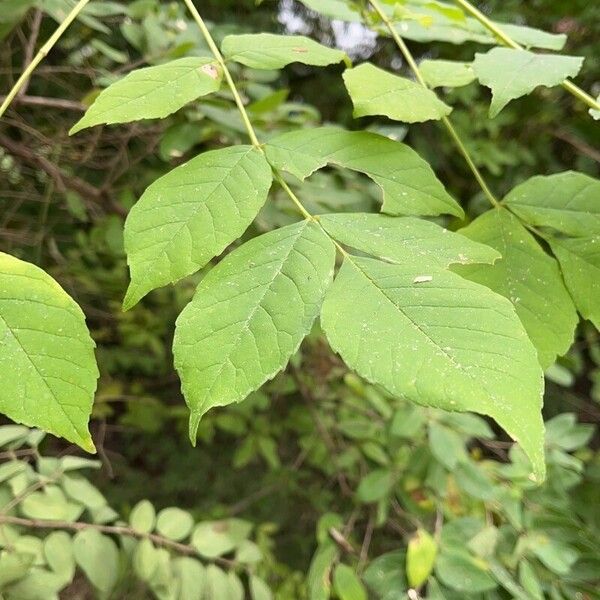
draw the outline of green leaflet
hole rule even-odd
[[[433,88],[440,87],[459,87],[464,86],[474,81],[476,77],[471,64],[464,62],[444,60],[432,60],[428,59],[422,61],[419,66],[422,75],[429,86]]]
[[[579,311],[583,317],[593,322],[596,327],[600,329],[600,235],[577,238],[569,238],[549,237],[548,241],[552,250],[560,264],[566,284],[572,296]]]
[[[492,416],[521,445],[530,458],[537,480],[544,478],[543,425],[541,414],[543,378],[535,350],[509,301],[486,288],[468,281],[455,274],[430,266],[394,265],[367,258],[347,257],[325,299],[321,319],[323,328],[332,347],[350,367],[367,380],[382,385],[390,392],[423,405],[454,411],[474,411]]]
[[[303,64],[317,66],[325,66],[338,63],[343,61],[349,64],[349,60],[345,52],[324,46],[305,36],[293,35],[279,35],[267,33],[231,35],[224,38],[221,48],[225,57],[229,59],[255,69],[280,69],[292,63],[298,62]]]
[[[334,127],[320,127],[285,133],[270,140],[264,147],[268,160],[275,168],[289,172],[302,180],[329,164],[333,164],[367,174],[381,187],[384,193],[383,211],[392,214],[405,214],[434,215],[449,213],[460,217],[464,215],[463,210],[446,191],[427,162],[408,146],[377,134],[365,131],[351,132]]]
[[[181,377],[183,392],[190,410],[190,436],[194,444],[200,418],[211,408],[240,401],[281,370],[296,351],[318,315],[323,297],[333,275],[335,248],[330,239],[314,224],[303,221],[254,238],[230,254],[203,279],[192,302],[185,308],[177,320],[174,347],[175,365]]]
[[[351,213],[320,215],[319,221],[325,230],[339,242],[361,251],[397,264],[410,264],[417,258],[420,265],[431,264],[440,268],[445,268],[452,264],[483,263],[493,263],[502,256],[489,246],[472,241],[441,227],[434,223],[420,219],[408,217],[403,218],[372,214]]]
[[[521,321],[538,352],[539,360],[543,368],[548,368],[558,356],[565,354],[573,342],[578,316],[570,296],[565,287],[557,262],[543,250],[535,239],[520,223],[517,218],[504,209],[492,209],[482,215],[460,232],[472,240],[491,246],[500,252],[503,258],[492,266],[484,265],[471,265],[457,268],[456,272],[467,278],[490,288],[512,302]]]
[[[535,176],[517,186],[507,194],[503,202],[516,214],[531,225],[552,228],[568,235],[582,236],[600,233],[600,181],[579,172],[568,171],[548,176]]]
[[[538,86],[552,87],[561,84],[566,78],[576,76],[583,63],[583,57],[564,56],[545,54],[536,54],[528,51],[509,48],[495,48],[484,54],[477,53],[473,65],[474,72],[480,83],[492,89],[492,100],[489,113],[490,117],[494,117],[512,100],[530,93]]]
[[[72,127],[69,133],[73,134],[85,128],[100,124],[124,123],[144,119],[164,118],[199,97],[217,91],[221,85],[222,75],[220,66],[212,59],[200,57],[187,57],[156,66],[135,70],[103,90],[81,119]]]
[[[51,277],[38,267],[0,252],[0,411],[15,421],[43,429],[79,445],[89,452],[94,452],[95,448],[87,428],[93,402],[98,374],[94,353],[94,344],[85,325],[85,317],[80,308]]]
[[[346,70],[343,75],[344,81],[354,106],[354,116],[384,115],[394,120],[410,123],[438,120],[447,115],[452,111],[451,107],[442,102],[432,91],[408,79],[394,75],[369,63],[363,63],[357,67]]]
[[[131,282],[124,301],[124,309],[130,309],[150,290],[176,281],[199,270],[242,234],[252,221],[265,201],[272,182],[271,169],[262,153],[250,146],[241,145],[204,153],[173,170],[150,185],[128,215],[125,226],[125,247],[131,274]]]
[[[462,18],[458,18],[457,7],[450,3],[427,0],[402,1],[402,6],[409,12],[427,17],[432,22],[425,24],[413,19],[394,19],[397,30],[404,38],[419,42],[441,41],[457,44],[462,44],[468,41],[489,45],[496,45],[497,41],[478,21],[463,14]],[[541,48],[559,51],[564,47],[567,37],[563,34],[554,34],[530,27],[499,22],[494,23],[519,44],[527,47]],[[349,22],[361,22],[360,13],[352,8],[349,2],[342,0],[299,0],[307,7],[328,17]],[[394,13],[394,6],[390,6],[387,11],[391,17]]]

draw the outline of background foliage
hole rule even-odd
[[[169,350],[175,321],[204,273],[183,280],[182,285],[156,290],[128,313],[120,310],[128,279],[123,246],[123,218],[149,183],[199,152],[245,142],[244,128],[226,92],[197,101],[165,120],[86,130],[72,138],[67,132],[101,88],[136,67],[207,50],[180,3],[139,0],[129,3],[98,2],[70,29],[4,119],[0,134],[0,249],[45,267],[82,306],[96,343],[101,378],[94,408],[93,434],[101,463],[82,462],[74,448],[18,427],[0,428],[0,548],[0,589],[7,598],[136,598],[196,598],[201,588],[205,598],[328,598],[405,598],[409,589],[426,598],[597,598],[600,567],[598,504],[600,461],[593,427],[600,413],[600,353],[597,330],[583,321],[571,352],[549,370],[545,407],[548,479],[541,488],[531,484],[525,458],[498,429],[479,417],[446,413],[405,404],[354,377],[329,350],[318,331],[313,332],[287,370],[242,404],[208,413],[199,426],[199,449],[187,443],[187,418]],[[600,127],[592,125],[585,108],[557,89],[543,90],[512,103],[493,120],[488,118],[489,91],[475,84],[443,92],[455,109],[453,120],[476,160],[500,195],[532,175],[576,169],[597,177],[600,173]],[[295,64],[278,73],[232,65],[256,125],[265,137],[326,122],[381,132],[408,143],[429,161],[454,197],[465,199],[470,219],[485,210],[485,201],[458,154],[433,123],[405,126],[378,118],[354,119],[338,65],[319,70]],[[263,31],[301,33],[386,68],[404,69],[395,47],[360,26],[336,24],[292,1],[262,3],[216,0],[201,7],[218,41],[228,34]],[[565,53],[587,56],[581,86],[599,94],[600,70],[597,28],[600,11],[592,2],[486,2],[495,18],[569,34]],[[69,2],[4,2],[0,3],[2,90],[7,90],[31,53],[31,39],[47,39]],[[372,211],[379,196],[371,181],[350,171],[320,171],[296,191],[313,212]],[[296,220],[283,197],[267,204],[243,240]],[[475,44],[410,43],[417,57],[472,60]],[[31,527],[17,520],[50,519],[128,528],[126,532]],[[163,531],[151,514],[176,506],[183,533]],[[205,586],[184,587],[190,573]]]

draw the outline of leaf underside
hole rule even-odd
[[[360,251],[400,265],[417,263],[421,266],[430,264],[439,268],[445,268],[452,264],[493,263],[502,256],[497,251],[486,245],[472,241],[429,221],[410,217],[392,217],[384,215],[352,213],[350,214],[327,214],[319,216],[319,221],[326,231],[339,242]]]
[[[454,199],[447,193],[431,168],[416,152],[406,145],[377,134],[364,131],[352,132],[334,127],[321,127],[286,133],[272,139],[264,146],[268,160],[275,168],[289,172],[302,180],[329,164],[365,173],[380,186],[384,193],[383,211],[389,214],[414,214],[431,216],[447,213],[462,217],[464,212]]]
[[[279,35],[267,33],[232,35],[225,37],[222,43],[222,51],[225,57],[254,69],[280,69],[294,62],[315,66],[325,66],[349,60],[347,56],[343,51],[329,48],[307,37],[298,35]]]
[[[536,54],[528,51],[509,48],[495,48],[484,54],[477,53],[473,65],[474,72],[481,83],[492,90],[492,100],[490,108],[490,117],[494,117],[512,100],[530,93],[538,86],[552,87],[561,84],[566,78],[576,76],[583,64],[583,58],[579,57],[544,54]]]
[[[94,344],[85,325],[85,318],[80,308],[49,275],[38,267],[0,252],[0,411],[13,420],[29,426],[37,427],[75,443],[90,452],[96,451],[87,428],[97,382],[98,372],[94,355]]]
[[[453,411],[474,411],[491,416],[521,445],[531,460],[536,478],[544,477],[543,424],[541,413],[543,377],[536,353],[509,301],[484,287],[468,281],[453,273],[432,267],[421,269],[414,265],[393,265],[372,259],[351,257],[346,259],[324,301],[321,322],[332,348],[342,356],[347,365],[369,381],[383,385],[392,393],[421,404]]]
[[[578,318],[575,307],[565,286],[556,260],[546,253],[531,234],[505,208],[486,212],[460,232],[472,240],[486,244],[496,249],[503,257],[493,265],[472,265],[456,268],[456,272],[471,280],[486,286],[510,300],[538,352],[539,359],[543,368],[549,367],[557,357],[566,353],[573,342]]]
[[[185,308],[177,320],[174,347],[175,364],[181,378],[183,392],[190,410],[190,436],[194,444],[200,419],[210,408],[240,401],[281,370],[296,351],[318,315],[325,292],[333,277],[335,246],[316,224],[304,221],[254,238],[230,254],[203,279],[192,302]]]
[[[570,238],[552,237],[548,238],[552,250],[559,262],[566,285],[570,292],[581,315],[593,323],[600,330],[600,235],[594,235],[576,238]]]
[[[218,90],[222,80],[222,69],[213,59],[198,57],[187,57],[156,66],[135,70],[101,92],[82,118],[72,127],[69,133],[73,134],[85,128],[100,124],[123,123],[145,119],[158,119],[166,117],[193,100]]]
[[[363,63],[357,67],[345,70],[343,77],[345,84],[354,106],[354,117],[382,115],[394,120],[409,123],[422,122],[432,120],[438,120],[447,115],[452,111],[451,107],[438,99],[434,92],[408,79],[392,74],[369,63]]]
[[[265,201],[272,182],[272,171],[262,153],[253,147],[241,145],[207,152],[176,168],[150,185],[128,215],[125,226],[125,247],[131,274],[131,282],[124,301],[124,309],[130,308],[152,289],[174,282],[199,270],[242,234],[253,220]]]
[[[552,228],[567,235],[582,236],[600,234],[600,181],[579,172],[567,171],[547,176],[534,176],[516,187],[508,193],[503,202],[518,216],[531,225]]]

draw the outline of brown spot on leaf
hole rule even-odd
[[[201,67],[201,71],[206,74],[210,77],[216,80],[219,76],[219,72],[217,68],[214,64],[207,64]]]
[[[307,53],[308,51],[308,49],[304,47],[294,47],[292,50],[297,53]]]

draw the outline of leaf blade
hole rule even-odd
[[[576,76],[583,63],[583,57],[563,56],[544,54],[536,54],[529,51],[509,48],[494,48],[485,54],[477,53],[473,65],[474,72],[481,83],[492,90],[492,100],[489,113],[490,117],[494,117],[512,100],[530,93],[538,86],[552,87],[561,84],[566,78]]]
[[[211,59],[199,57],[186,57],[156,66],[135,70],[102,91],[80,120],[70,129],[70,135],[89,127],[100,124],[126,123],[143,119],[159,119],[168,116],[189,102],[218,90],[222,80],[222,72],[220,66]]]
[[[125,247],[131,274],[131,282],[124,301],[124,309],[129,309],[152,289],[174,282],[200,269],[245,231],[265,201],[272,182],[271,169],[261,152],[250,146],[237,146],[204,153],[173,170],[153,183],[145,192],[130,212],[125,223]]]
[[[87,428],[99,374],[94,357],[94,344],[85,325],[85,316],[79,307],[54,279],[37,267],[4,253],[0,253],[0,337],[0,371],[1,375],[0,410],[15,421],[42,429],[75,443],[91,453],[95,450]]]
[[[600,232],[600,206],[598,202],[600,195],[600,180],[572,170],[547,176],[535,176],[518,185],[507,194],[503,201],[515,214],[533,226],[549,227],[571,236],[584,236]]]
[[[221,48],[225,57],[229,59],[254,69],[280,69],[295,62],[315,66],[326,66],[349,60],[345,52],[327,47],[305,36],[297,35],[280,35],[268,33],[229,35],[224,38]]]
[[[428,269],[431,280],[419,282],[419,270],[412,266],[392,265],[371,259],[351,257],[345,260],[323,303],[321,323],[332,348],[341,355],[345,362],[367,380],[382,385],[391,392],[421,404],[449,410],[474,411],[491,416],[519,442],[531,459],[536,477],[542,478],[545,472],[543,449],[543,424],[540,412],[544,382],[535,351],[509,301],[448,271]],[[422,376],[422,368],[426,363],[428,373],[436,372],[436,377]]]
[[[446,191],[427,162],[408,146],[372,132],[352,132],[334,127],[321,127],[285,133],[270,140],[264,147],[268,160],[275,168],[289,172],[302,180],[329,163],[366,174],[380,186],[384,194],[383,211],[389,214],[410,214],[435,215],[447,213],[462,217],[464,213],[461,207]]]
[[[344,83],[353,102],[355,117],[383,115],[395,120],[410,123],[422,122],[430,120],[438,120],[451,113],[452,108],[443,102],[430,90],[408,79],[392,74],[369,63],[363,63],[357,67],[346,70],[343,75]]]
[[[499,251],[503,258],[492,266],[460,266],[455,271],[470,280],[488,287],[511,301],[529,336],[537,350],[542,367],[547,368],[555,361],[556,357],[564,355],[573,343],[578,317],[573,303],[564,285],[557,262],[543,250],[533,236],[508,211],[501,209],[486,212],[461,231],[469,239],[487,244]]]
[[[421,263],[431,263],[437,267],[444,268],[452,264],[483,263],[493,263],[501,257],[500,253],[483,243],[474,242],[443,228],[432,222],[410,217],[392,217],[381,215],[360,213],[338,214],[319,215],[319,221],[326,231],[339,242],[366,253],[400,265],[412,261],[417,254]]]
[[[210,408],[240,401],[283,368],[310,329],[318,313],[326,289],[333,275],[335,249],[331,241],[315,224],[304,221],[255,238],[232,253],[208,274],[200,284],[193,300],[183,311],[177,321],[174,344],[175,366],[181,377],[184,395],[191,411],[190,424],[190,438],[194,441],[200,417]]]

